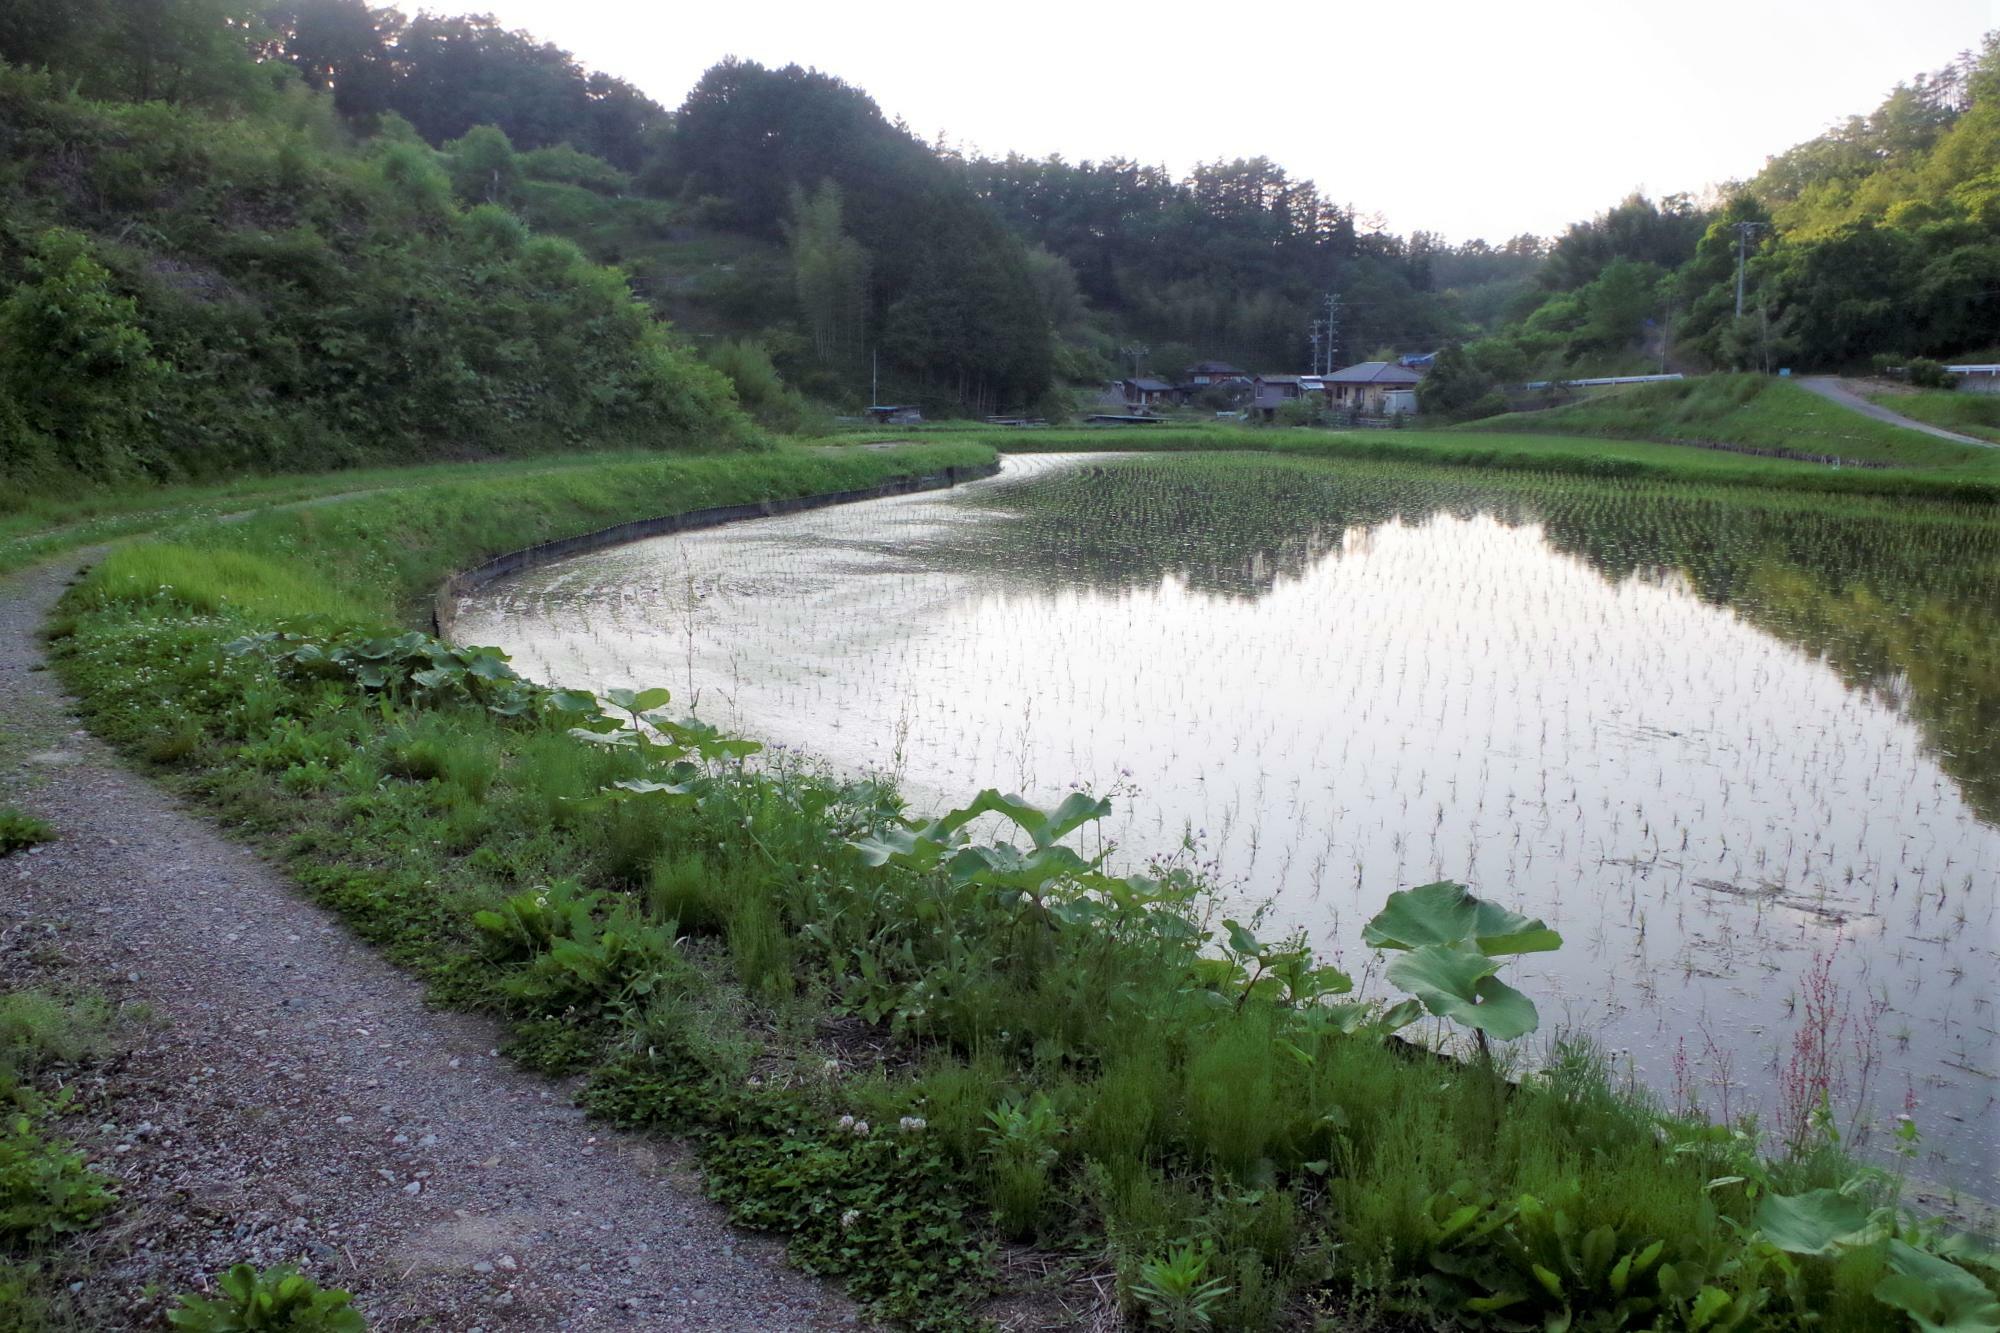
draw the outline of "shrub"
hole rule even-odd
[[[1927,358],[1912,358],[1906,365],[1906,377],[1912,385],[1925,388],[1946,389],[1954,387],[1956,380],[1941,363]]]

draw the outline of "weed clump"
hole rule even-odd
[[[10,806],[0,808],[0,857],[53,840],[56,836],[54,825]]]

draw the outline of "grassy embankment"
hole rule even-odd
[[[1759,1229],[1756,1192],[1833,1185],[1851,1170],[1826,1139],[1810,1135],[1773,1163],[1744,1134],[1667,1114],[1620,1089],[1587,1049],[1562,1046],[1547,1071],[1504,1096],[1486,1069],[1399,1055],[1380,1038],[1378,1010],[1316,1003],[1336,981],[1296,950],[1227,934],[1204,946],[1196,882],[1111,879],[1048,851],[1024,867],[997,848],[951,853],[942,829],[903,829],[894,793],[785,762],[746,769],[717,737],[672,729],[649,745],[579,739],[580,700],[529,690],[419,637],[389,639],[443,575],[495,551],[664,509],[832,489],[984,456],[975,445],[944,443],[913,450],[795,452],[579,467],[557,475],[443,479],[333,504],[185,528],[172,541],[118,549],[69,597],[57,622],[59,666],[95,729],[165,770],[175,785],[280,849],[303,885],[428,982],[440,1000],[507,1014],[517,1057],[549,1071],[589,1071],[587,1103],[604,1115],[696,1139],[712,1190],[744,1224],[783,1231],[803,1267],[837,1276],[882,1313],[932,1327],[960,1327],[996,1279],[995,1238],[1038,1246],[1063,1277],[1109,1262],[1128,1307],[1169,1327],[1428,1326],[1452,1314],[1712,1327],[1901,1327],[1874,1289],[1904,1257],[1885,1233],[1799,1255],[1797,1237]],[[283,627],[306,637],[232,652],[224,645]]]
[[[1249,450],[1332,460],[1371,460],[1584,477],[1671,480],[1806,491],[1992,503],[2000,501],[2000,453],[1935,439],[1841,409],[1795,387],[1744,375],[1625,390],[1557,409],[1445,429],[1339,431],[1203,424],[1002,431],[959,422],[895,432],[897,438],[973,438],[1009,452]],[[1786,454],[1835,457],[1860,466],[1839,467]]]
[[[1799,454],[1833,457],[1875,468],[1919,471],[1950,480],[2000,482],[2000,457],[1990,451],[1939,439],[1873,419],[1823,399],[1794,384],[1759,375],[1715,375],[1686,380],[1620,388],[1541,412],[1514,414],[1459,427],[1466,434],[1572,435],[1726,446],[1743,449],[1781,449]]]
[[[2000,443],[2000,395],[1942,390],[1923,390],[1914,392],[1869,394],[1872,401],[1904,415],[1936,426]]]

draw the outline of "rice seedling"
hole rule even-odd
[[[1042,461],[948,501],[920,496],[622,549],[490,587],[458,633],[508,644],[525,675],[594,692],[461,683],[423,635],[321,676],[312,653],[385,636],[340,624],[281,641],[268,612],[85,587],[60,660],[96,728],[127,746],[184,726],[190,787],[253,827],[280,831],[301,881],[453,1001],[501,1012],[534,1067],[586,1073],[585,1103],[603,1115],[692,1137],[714,1193],[743,1224],[783,1231],[798,1262],[844,1279],[872,1311],[931,1328],[958,1325],[992,1277],[986,1244],[996,1233],[1110,1269],[1133,1317],[1259,1329],[1330,1307],[1547,1326],[1750,1328],[1819,1314],[1856,1329],[1898,1327],[1924,1273],[1968,1302],[1979,1270],[1847,1158],[1872,1116],[1789,1157],[1763,1134],[1817,951],[1833,994],[1869,997],[1857,1027],[1814,1048],[1845,1055],[1871,1023],[1908,1024],[1912,1039],[1855,1066],[1925,1121],[1892,1151],[1961,1178],[1985,1125],[1932,1111],[1978,1102],[1977,1008],[1952,981],[1980,967],[1993,798],[1984,674],[1994,623],[1991,518],[1958,509],[1615,483],[1193,457]],[[1837,1185],[1881,1244],[1790,1231]],[[1724,1124],[1666,1112],[1646,1089],[1699,1088]],[[991,773],[1024,775],[1028,794],[963,796]],[[1448,1059],[1454,1031],[1485,1033],[1488,1062]],[[783,740],[760,752],[715,724]],[[1529,1019],[1562,1037],[1528,1050]]]
[[[1359,463],[1335,469],[1291,457],[1200,455],[1014,458],[1001,478],[946,497],[917,496],[620,548],[513,581],[467,603],[461,633],[505,645],[535,678],[608,687],[685,674],[714,722],[824,756],[852,774],[896,770],[912,803],[936,806],[997,771],[1048,797],[1063,783],[1131,791],[1103,828],[1123,867],[1182,855],[1189,834],[1230,912],[1266,911],[1264,931],[1307,930],[1332,959],[1358,955],[1382,886],[1449,878],[1490,885],[1590,949],[1520,964],[1523,982],[1550,996],[1565,1026],[1589,1029],[1664,1098],[1680,1079],[1720,1090],[1728,1113],[1779,1112],[1778,1058],[1791,1030],[1779,1001],[1838,932],[1840,987],[1893,968],[1884,1014],[1929,1016],[1871,1062],[1872,1096],[1944,1065],[1966,1010],[1924,997],[1924,979],[1971,965],[2000,905],[1971,886],[1967,869],[2000,865],[2000,680],[1989,666],[2000,637],[2000,535],[1986,513],[1961,507]],[[1991,1145],[1972,1110],[1987,1094],[1968,1086],[1946,1137],[1962,1161]],[[1763,1031],[1759,1052],[1679,1041],[1704,1021]],[[1844,1109],[1865,1141],[1887,1108]],[[699,635],[687,634],[690,597],[700,597]]]

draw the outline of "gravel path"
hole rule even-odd
[[[785,1265],[777,1243],[736,1232],[702,1196],[691,1166],[677,1148],[588,1125],[560,1086],[497,1059],[498,1031],[482,1019],[428,1010],[417,987],[244,846],[229,841],[78,729],[33,635],[80,556],[0,580],[0,798],[54,822],[60,840],[0,861],[0,985],[57,978],[151,1010],[84,1096],[107,1120],[79,1131],[91,1155],[113,1163],[125,1200],[105,1230],[90,1237],[92,1328],[149,1325],[164,1301],[142,1291],[155,1283],[168,1295],[200,1285],[232,1261],[291,1262],[352,1291],[376,1330],[810,1330],[857,1324],[851,1304]]]
[[[1801,387],[1829,401],[1880,421],[1955,442],[1985,448],[1999,447],[1991,441],[1959,433],[1902,415],[1863,396],[1837,376],[1807,376],[1797,380]]]

